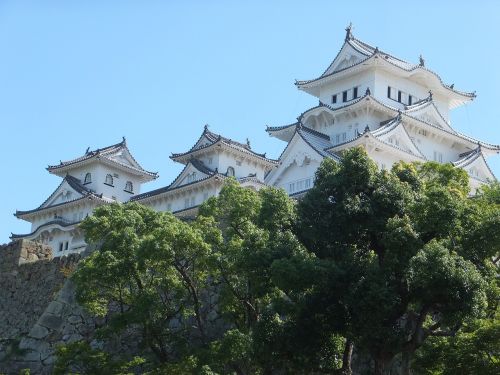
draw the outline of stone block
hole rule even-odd
[[[52,314],[48,313],[44,313],[39,320],[38,324],[39,324],[49,329],[56,330],[58,330],[61,326],[63,322],[62,318],[59,316]]]
[[[63,286],[59,293],[57,300],[60,302],[68,304],[73,304],[75,301],[74,289],[72,284],[70,281],[66,281]]]
[[[83,339],[83,336],[79,334],[73,334],[69,336],[66,341],[67,343],[71,343],[79,341]]]
[[[39,341],[32,338],[28,338],[24,337],[26,338],[22,338],[19,344],[19,348],[22,350],[28,350],[26,349],[32,350],[38,347],[39,345]]]
[[[43,363],[45,366],[52,366],[55,361],[56,357],[53,355],[48,356],[45,360],[44,358]]]
[[[60,302],[56,301],[52,301],[48,306],[46,310],[45,311],[52,314],[56,315],[60,315],[62,312],[64,305]]]
[[[74,324],[81,323],[82,321],[82,320],[81,316],[75,315],[71,315],[67,320],[69,323]]]
[[[40,353],[37,351],[30,351],[26,353],[25,353],[23,357],[23,360],[30,362],[36,362],[40,361]]]
[[[37,324],[35,324],[32,328],[29,333],[29,336],[36,339],[41,339],[47,336],[49,332],[47,328],[39,325]]]

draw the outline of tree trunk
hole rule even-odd
[[[375,358],[374,362],[375,362],[374,374],[377,375],[384,375],[385,368],[386,366],[386,362],[384,359],[380,358]]]
[[[403,353],[402,351],[401,370],[401,374],[404,375],[411,375],[411,371],[410,366],[412,355],[413,354],[408,351],[404,351]]]
[[[352,374],[352,370],[351,365],[352,362],[353,344],[351,340],[347,339],[346,341],[344,350],[343,355],[343,361],[342,365],[341,372],[344,375],[350,375]]]

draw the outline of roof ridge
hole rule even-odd
[[[330,140],[330,136],[328,136],[328,135],[311,128],[305,125],[301,124],[301,126],[299,126],[298,131],[306,131],[312,134],[328,140]]]

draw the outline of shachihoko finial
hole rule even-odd
[[[419,59],[419,65],[422,67],[426,66],[425,65],[425,61],[422,55],[423,54],[420,54]]]
[[[122,143],[126,143],[126,139],[125,136],[122,136]]]
[[[369,87],[367,87],[365,93],[366,96],[371,95],[371,92]]]
[[[87,148],[85,154],[88,154],[90,150],[90,146],[88,147]]]
[[[429,99],[432,100],[433,99],[433,95],[432,90],[429,90],[428,94],[429,92]]]
[[[207,131],[209,127],[208,123],[207,125],[206,123],[204,126],[204,131]]]
[[[364,128],[364,133],[371,131],[370,130],[369,125],[366,125],[365,130]]]
[[[449,86],[451,89],[454,89],[454,83]]]
[[[246,144],[249,149],[251,148],[250,142],[249,138],[246,138]]]
[[[350,22],[346,28],[345,30],[346,32],[345,40],[347,41],[353,38],[352,33],[352,22]]]

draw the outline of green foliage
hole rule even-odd
[[[467,321],[484,313],[498,291],[490,263],[499,246],[498,222],[499,208],[491,204],[493,192],[481,199],[468,199],[468,177],[465,172],[452,166],[435,163],[415,164],[397,163],[391,171],[379,171],[362,149],[352,149],[345,152],[340,164],[326,159],[317,171],[315,185],[298,205],[297,234],[306,247],[324,262],[320,265],[324,272],[316,272],[313,283],[305,292],[303,311],[309,312],[305,316],[328,332],[351,338],[359,350],[367,350],[375,360],[375,372],[379,374],[397,353],[411,354],[431,336],[453,334]]]
[[[233,178],[224,186],[218,197],[209,198],[200,208],[198,217],[190,223],[180,221],[170,214],[157,212],[138,204],[102,206],[81,224],[88,243],[98,244],[100,249],[83,260],[73,275],[78,301],[95,315],[106,316],[106,324],[98,333],[104,339],[125,331],[133,331],[141,338],[140,353],[147,360],[142,369],[150,374],[257,374],[286,373],[303,374],[348,372],[351,343],[362,353],[369,353],[375,363],[374,372],[380,374],[396,355],[401,355],[406,369],[412,354],[418,352],[415,368],[424,373],[442,373],[454,361],[459,365],[458,357],[469,358],[470,367],[460,363],[460,369],[484,369],[484,373],[498,365],[498,350],[481,349],[481,340],[497,349],[498,322],[484,323],[483,317],[492,320],[498,307],[497,261],[500,248],[500,189],[497,183],[485,188],[473,199],[468,197],[468,175],[454,166],[435,163],[416,164],[398,163],[389,171],[379,171],[363,150],[355,148],[345,152],[341,163],[325,158],[316,174],[315,185],[297,205],[283,190],[268,187],[258,191],[242,188]],[[84,365],[113,374],[127,371],[139,362],[124,362],[82,344],[60,348],[58,364],[61,371]]]
[[[135,357],[130,360],[127,360],[114,358],[109,354],[100,350],[92,349],[89,344],[83,341],[78,341],[63,346],[59,346],[56,350],[57,359],[54,365],[53,372],[54,375],[78,374],[107,375],[113,375],[134,374],[133,369],[144,363],[144,359],[139,357]]]
[[[414,370],[418,374],[461,375],[475,374],[490,375],[497,375],[500,371],[500,320],[497,316],[492,319],[477,320],[467,325],[454,337],[433,337],[429,339],[417,353],[413,366]]]
[[[86,219],[80,226],[85,230],[87,243],[99,243],[101,248],[82,261],[72,278],[76,286],[76,295],[79,302],[97,316],[107,315],[109,322],[99,333],[104,337],[118,333],[125,329],[136,329],[143,340],[142,345],[152,351],[159,362],[174,361],[186,351],[187,345],[195,341],[206,343],[207,317],[213,306],[204,302],[210,300],[213,291],[208,278],[209,272],[208,262],[210,250],[200,229],[179,220],[169,213],[159,213],[138,204],[117,205],[113,204],[96,209],[94,215]],[[206,297],[203,301],[200,294]]]

